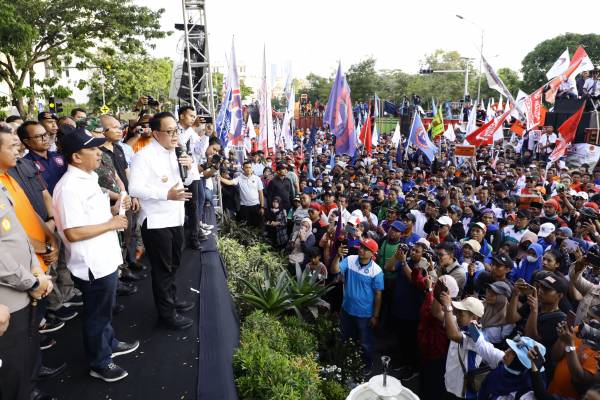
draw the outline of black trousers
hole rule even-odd
[[[199,220],[198,205],[197,207],[198,199],[200,182],[201,181],[197,180],[192,182],[189,186],[186,186],[187,189],[192,195],[191,199],[185,203],[185,213],[187,217],[187,226],[189,229],[189,240],[197,240],[199,235]]]
[[[238,221],[245,221],[249,226],[256,227],[262,227],[262,216],[260,213],[260,204],[252,206],[247,206],[241,205],[239,210],[237,216]]]
[[[147,229],[147,221],[144,221],[141,230],[142,237],[151,266],[152,286],[154,301],[160,318],[168,321],[173,319],[176,314],[175,304],[177,299],[175,280],[176,273],[180,263],[184,238],[184,232],[182,226],[156,229]]]
[[[40,352],[39,345],[39,334],[37,328],[39,320],[35,315],[32,321],[32,313],[38,314],[30,305],[21,310],[11,313],[9,325],[4,335],[0,337],[0,359],[2,363],[0,370],[0,399],[20,400],[29,399],[32,388],[32,377],[36,376],[35,370],[36,360]],[[33,321],[34,327],[30,326]]]

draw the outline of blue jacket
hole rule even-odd
[[[537,243],[533,243],[528,247],[528,251],[532,250],[536,253],[537,259],[535,262],[529,262],[526,257],[522,259],[517,268],[513,269],[509,275],[509,279],[514,282],[520,278],[524,279],[526,282],[531,283],[533,273],[538,270],[542,269],[542,258],[544,251],[543,246]]]

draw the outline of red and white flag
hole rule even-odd
[[[525,98],[524,105],[525,105],[526,121],[527,130],[530,130],[542,124],[541,116],[543,87],[538,89]]]
[[[494,142],[494,135],[498,130],[502,128],[503,123],[510,113],[512,109],[508,109],[508,110],[498,117],[492,119],[488,122],[483,125],[478,129],[467,135],[466,140],[471,144],[478,147],[484,145],[492,145]]]

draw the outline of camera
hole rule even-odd
[[[400,243],[398,247],[403,253],[407,253],[409,251],[409,247],[408,244],[402,243]]]
[[[147,97],[148,105],[151,107],[157,107],[159,104],[159,102],[151,96],[149,95],[145,97]]]

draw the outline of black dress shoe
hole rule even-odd
[[[188,311],[194,308],[195,307],[195,303],[186,301],[178,301],[175,303],[175,307],[178,312],[183,312]]]
[[[183,330],[187,329],[191,327],[193,323],[192,319],[185,317],[177,313],[174,318],[170,319],[163,319],[162,322],[165,327],[169,329],[176,330]]]
[[[56,376],[65,371],[67,367],[67,363],[63,363],[63,364],[55,368],[49,367],[42,365],[39,370],[38,375],[38,379],[42,379],[51,378]]]
[[[120,281],[118,281],[117,288],[117,295],[122,296],[127,296],[132,295],[138,292],[138,290],[137,286]]]
[[[112,315],[114,316],[122,312],[125,308],[126,307],[122,304],[117,303],[113,306]]]
[[[30,394],[30,400],[57,400],[57,398],[45,393],[40,390],[36,388],[35,387]]]
[[[121,274],[120,279],[125,282],[132,282],[139,281],[147,277],[147,275],[143,273],[136,273],[132,272],[129,268],[125,268],[121,270]]]

